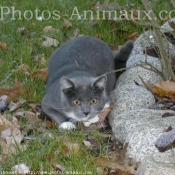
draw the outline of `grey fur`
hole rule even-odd
[[[133,48],[133,42],[131,41],[127,41],[125,44],[116,55],[115,58],[115,70],[117,70],[121,68],[125,68],[126,67],[126,63],[131,52]],[[116,72],[116,76],[117,78],[125,71],[118,71],[120,72]]]
[[[128,42],[121,50],[114,59],[110,48],[102,41],[96,38],[91,37],[87,36],[82,36],[69,41],[64,44],[58,49],[54,53],[51,57],[49,67],[49,76],[46,93],[42,101],[42,108],[45,113],[52,119],[61,124],[64,122],[69,121],[73,122],[80,121],[87,121],[95,116],[102,111],[106,103],[110,102],[109,96],[110,92],[114,89],[116,78],[116,74],[111,74],[105,75],[105,73],[114,70],[116,67],[125,66],[127,60],[132,50],[133,46],[133,42]],[[79,100],[81,103],[78,105],[73,105],[73,100]],[[89,104],[92,99],[98,99],[97,103],[93,104]],[[119,61],[119,66],[114,66],[118,63]]]

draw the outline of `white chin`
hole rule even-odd
[[[83,123],[85,127],[89,127],[92,123],[97,123],[99,120],[99,118],[97,114],[96,116],[92,118],[87,121],[84,121]]]

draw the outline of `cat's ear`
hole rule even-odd
[[[69,78],[65,77],[61,78],[60,82],[62,91],[66,93],[67,92],[71,89],[72,89],[76,86],[75,85]]]
[[[93,86],[101,90],[104,90],[106,86],[107,78],[107,76],[105,75],[103,75],[97,78],[96,79],[94,83],[93,82]]]

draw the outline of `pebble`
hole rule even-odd
[[[4,112],[7,108],[7,106],[8,106],[6,101],[2,100],[0,102],[0,112]]]
[[[163,98],[161,102],[158,102],[148,108],[152,109],[156,109],[161,110],[159,109],[163,110],[170,109],[175,111],[175,102],[173,102],[169,99],[165,98]]]

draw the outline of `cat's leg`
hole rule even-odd
[[[74,125],[72,122],[63,122],[63,124],[62,122],[60,126],[59,124],[59,129],[62,130],[67,130],[76,129],[75,123]]]
[[[48,113],[50,118],[54,120],[55,122],[59,124],[58,128],[61,130],[67,130],[76,129],[76,128],[75,124],[69,121],[69,119],[58,111],[57,110],[49,109],[50,110],[46,112]]]
[[[46,94],[42,101],[42,108],[44,112],[47,116],[55,121],[58,125],[58,129],[65,130],[69,130],[74,129],[76,128],[75,124],[69,121],[70,119],[68,118],[62,113],[57,110],[53,104],[52,106],[53,100],[49,101],[49,99],[51,99],[48,94]]]

